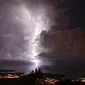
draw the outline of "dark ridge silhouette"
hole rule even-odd
[[[0,77],[0,81],[1,85],[81,85],[85,85],[84,81],[83,83],[82,80],[73,81],[70,79],[65,77],[67,76],[59,74],[44,73],[42,71],[40,68],[36,68],[36,69],[31,71],[30,74],[28,74],[24,75],[24,73],[22,76],[22,73],[16,73],[17,74],[16,75],[20,76],[16,78],[12,78],[12,74],[14,77],[13,73],[14,75],[15,73],[10,72],[10,73],[8,72],[13,70],[6,70],[8,71],[4,70],[6,71],[2,70],[1,71],[0,75],[2,74],[3,78],[1,78],[1,76]],[[53,83],[52,83],[51,79],[52,80],[53,79],[57,82]],[[6,75],[8,74],[11,74],[11,76]],[[50,80],[50,81],[48,82],[47,78],[48,79]],[[51,84],[49,83],[51,81]],[[19,74],[21,75],[18,75]]]
[[[3,69],[5,70],[0,70],[0,72],[14,72],[14,70],[7,70]]]

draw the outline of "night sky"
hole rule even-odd
[[[35,68],[41,67],[41,69],[45,72],[57,73],[64,74],[71,77],[85,77],[85,29],[85,7],[84,0],[0,0],[0,69],[13,69],[17,71],[24,72],[26,73]]]

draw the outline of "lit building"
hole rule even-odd
[[[40,84],[46,84],[53,85],[58,82],[60,81],[55,79],[51,78],[42,79],[44,78],[41,79],[37,79],[37,83]]]
[[[20,78],[21,77],[23,73],[17,73],[13,71],[15,70],[0,70],[0,78]]]
[[[58,82],[59,80],[54,79],[50,78],[48,78],[45,80],[45,84],[54,84]]]
[[[85,82],[85,78],[78,78],[81,82]]]

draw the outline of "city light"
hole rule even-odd
[[[20,78],[20,74],[13,74],[9,73],[11,74],[7,74],[3,73],[5,74],[0,75],[0,78]]]

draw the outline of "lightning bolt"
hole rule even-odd
[[[16,17],[15,16],[16,20],[17,20],[25,24],[29,23],[28,20],[30,20],[35,26],[34,30],[35,28],[35,30],[33,34],[32,35],[32,39],[30,41],[30,49],[31,53],[29,54],[27,55],[32,58],[32,62],[34,62],[37,67],[39,62],[39,61],[37,57],[38,53],[39,54],[37,50],[39,41],[37,40],[37,36],[40,34],[39,27],[40,24],[38,23],[36,23],[36,21],[32,19],[31,15],[28,11],[28,9],[27,11],[25,7],[23,7],[24,9],[22,11],[23,17],[24,15],[24,19],[25,20],[21,19],[15,15]],[[27,15],[27,16],[26,17],[26,15]]]

